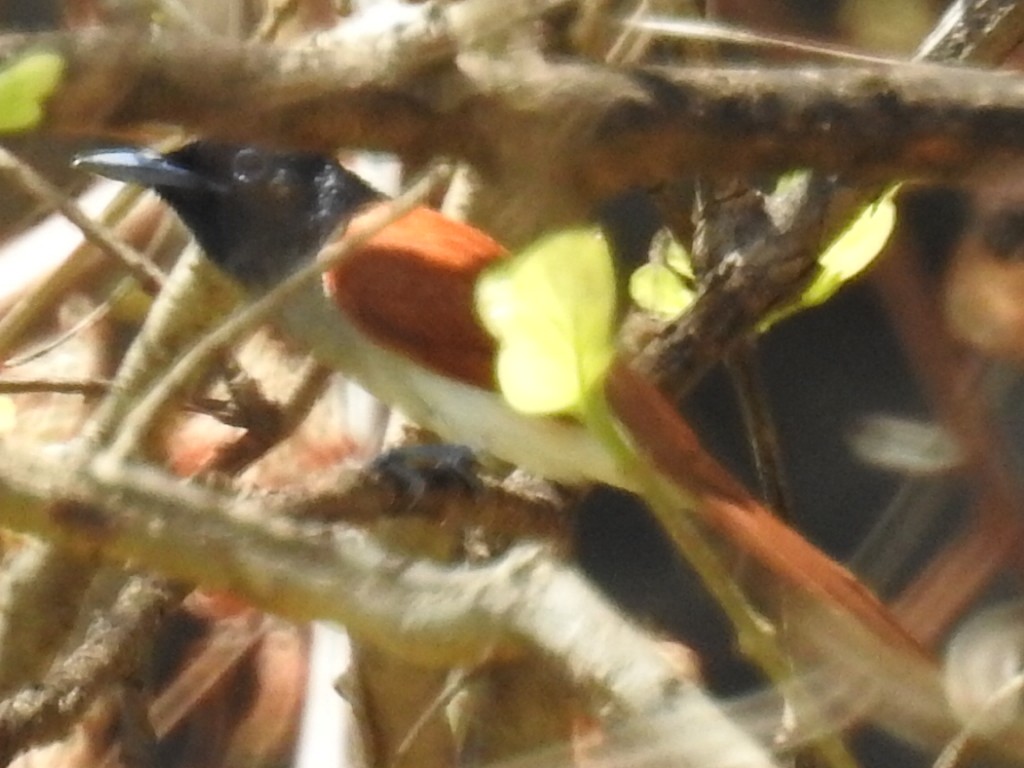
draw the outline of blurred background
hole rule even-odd
[[[1021,490],[1018,480],[1024,442],[1019,367],[1024,360],[1024,188],[1022,168],[1009,167],[959,186],[906,185],[899,194],[899,225],[878,265],[826,304],[779,323],[759,341],[762,380],[780,435],[786,480],[793,494],[795,524],[820,546],[845,562],[896,606],[897,613],[914,633],[939,648],[951,646],[950,683],[966,701],[984,697],[1020,665],[1022,630],[1009,609],[1020,596]],[[634,616],[694,648],[710,687],[724,694],[742,693],[761,683],[737,657],[727,626],[692,574],[679,564],[653,523],[625,497],[606,489],[590,493],[575,518],[574,535],[579,561],[598,583]],[[274,745],[231,753],[260,730],[258,716],[297,724],[303,677],[298,671],[285,683],[271,669],[301,669],[307,652],[305,632],[278,628],[240,653],[224,682],[202,695],[201,716],[185,718],[161,746],[160,763],[168,765],[220,765],[227,754],[268,765],[289,763],[296,728],[278,728]],[[752,31],[788,36],[898,57],[909,57],[946,7],[931,0],[708,0],[707,15]],[[711,450],[755,489],[757,481],[733,384],[723,370],[704,381],[684,406]],[[139,0],[0,0],[0,27],[27,30],[121,22],[152,13],[152,4]],[[162,674],[173,676],[224,615],[208,605],[193,605],[174,619],[159,649]],[[251,33],[264,11],[261,0],[175,0],[211,30],[243,37]],[[8,145],[59,185],[74,193],[88,182],[68,169],[69,156],[80,147],[30,139]],[[658,223],[653,207],[643,200],[621,201],[606,212],[627,247],[621,258],[636,261]],[[33,197],[6,181],[0,199],[0,248],[48,214]],[[858,747],[866,765],[925,765],[932,761],[876,733],[862,732]],[[717,52],[724,60],[793,63],[796,53],[773,54],[770,41],[761,49],[724,45]],[[299,36],[332,16],[331,2],[313,2],[281,34]],[[259,710],[267,700],[291,702],[277,710]],[[668,44],[658,55],[675,55]]]

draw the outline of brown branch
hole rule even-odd
[[[561,199],[553,225],[586,216],[597,202],[630,187],[652,187],[691,173],[724,175],[803,166],[841,172],[860,180],[947,174],[1024,150],[1024,85],[1016,76],[917,65],[813,69],[740,69],[668,68],[619,71],[599,65],[472,57],[425,72],[399,67],[400,77],[330,47],[285,49],[163,34],[145,38],[107,30],[0,40],[0,51],[51,48],[67,58],[69,74],[50,103],[42,132],[121,136],[153,123],[177,124],[211,137],[328,150],[347,145],[390,150],[414,159],[443,153],[466,159],[497,183],[514,168],[520,187],[549,188],[544,198]]]
[[[29,686],[0,705],[0,764],[8,765],[19,751],[60,737],[79,718],[104,688],[136,670],[156,628],[176,596],[174,590],[150,577],[136,576],[129,580],[122,589],[112,610],[104,613],[90,625],[83,643],[39,684]]]
[[[769,759],[693,685],[678,678],[676,669],[659,653],[657,643],[626,621],[574,571],[550,559],[536,546],[519,545],[500,558],[476,567],[446,568],[424,562],[413,562],[355,530],[303,525],[268,518],[259,503],[214,492],[145,467],[87,467],[81,456],[18,452],[0,448],[0,517],[5,526],[31,532],[73,547],[89,547],[108,559],[139,561],[169,577],[235,591],[261,607],[296,620],[324,619],[342,622],[355,635],[413,662],[454,667],[493,657],[514,657],[526,646],[559,660],[572,681],[614,702],[622,713],[679,713],[679,728],[693,730],[693,743],[682,747],[697,765],[711,758],[718,746],[700,738],[710,726],[743,749],[751,766],[770,766]],[[49,513],[48,501],[63,499],[59,513]]]
[[[857,206],[877,193],[877,188],[846,189],[820,176],[812,176],[803,188],[790,190],[766,201],[765,209],[774,213],[759,223],[741,219],[730,223],[731,230],[744,233],[744,237],[708,277],[689,313],[663,330],[641,353],[636,364],[663,389],[680,398],[739,340],[747,337],[770,311],[795,299],[815,272],[820,248]],[[937,28],[943,32],[927,40],[921,55],[964,55],[979,63],[993,63],[1008,52],[1024,33],[1024,7],[1017,3],[977,0],[955,4]],[[923,154],[940,151],[947,141],[958,142],[971,119],[966,112],[951,122],[960,126],[942,138],[938,133],[919,147]],[[996,116],[999,111],[979,102],[971,109],[983,123]],[[865,177],[853,172],[843,180],[849,182],[863,181]],[[982,102],[988,89],[976,80]],[[896,92],[882,89],[883,101]],[[936,71],[922,67],[918,72]]]
[[[94,378],[70,379],[16,379],[0,378],[0,394],[44,393],[78,395],[92,397],[106,393],[110,386],[110,381]]]
[[[212,137],[332,150],[339,146],[361,146],[415,156],[433,153],[458,155],[490,171],[508,167],[495,162],[496,155],[511,152],[512,125],[560,149],[575,148],[560,164],[591,202],[634,186],[650,187],[691,173],[726,175],[758,170],[809,166],[871,179],[920,174],[948,174],[1023,146],[1024,84],[1012,75],[921,66],[814,69],[651,69],[628,72],[575,64],[482,61],[399,85],[370,81],[327,58],[287,50],[182,39],[168,35],[143,39],[107,31],[35,41],[56,48],[68,57],[72,72],[51,105],[44,131],[116,135],[155,121],[182,125]],[[313,76],[331,83],[311,98],[298,97]]]
[[[0,570],[0,696],[9,696],[20,688],[42,678],[72,631],[96,565],[95,558],[57,550],[46,542],[27,540],[5,555]]]

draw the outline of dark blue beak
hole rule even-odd
[[[73,167],[115,180],[155,189],[163,188],[192,189],[196,190],[208,188],[209,184],[202,176],[186,168],[180,166],[167,157],[153,150],[144,148],[125,148],[81,152],[72,162]]]

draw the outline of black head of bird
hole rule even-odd
[[[382,198],[379,192],[326,156],[301,152],[281,152],[198,140],[166,154],[142,149],[106,150],[84,153],[76,161],[77,166],[111,178],[152,188],[176,211],[211,260],[248,287],[268,288],[309,258],[315,256],[331,233],[362,206]]]

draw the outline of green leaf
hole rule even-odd
[[[807,183],[810,178],[811,173],[808,169],[798,168],[785,173],[779,176],[776,180],[775,186],[771,193],[773,197],[787,195],[793,192]]]
[[[864,271],[881,252],[889,238],[894,227],[897,214],[894,198],[901,184],[894,184],[878,198],[866,206],[862,211],[832,242],[819,258],[817,276],[796,301],[769,315],[759,326],[759,332],[764,332],[776,323],[804,309],[824,303],[836,293],[844,284]]]
[[[779,321],[805,308],[820,304],[830,298],[847,282],[861,273],[879,254],[890,236],[896,220],[895,194],[899,187],[897,183],[864,209],[833,241],[818,259],[818,274],[799,299],[771,314],[758,326],[761,333]],[[649,311],[668,317],[675,317],[687,309],[694,299],[692,264],[689,256],[679,243],[670,238],[661,237],[652,244],[652,262],[637,269],[630,277],[630,295],[637,305]],[[775,192],[784,192],[807,182],[808,171],[798,170],[780,177]]]
[[[616,297],[613,267],[607,245],[595,229],[576,229],[544,237],[517,255],[483,273],[476,286],[476,307],[484,325],[498,341],[497,379],[506,400],[516,409],[529,414],[584,413],[593,388],[598,384],[612,356]]]
[[[636,269],[629,279],[629,292],[632,299],[638,306],[648,311],[668,317],[675,317],[689,306],[695,295],[693,288],[694,277],[690,255],[683,246],[674,239],[667,230],[661,230],[656,234],[651,246],[650,262]]]
[[[691,257],[687,250],[672,236],[667,231],[663,231],[662,236],[656,241],[655,246],[660,249],[660,256],[664,263],[679,275],[685,278],[691,283],[695,278],[693,270]]]
[[[894,197],[899,185],[892,186],[874,202],[868,205],[831,244],[819,259],[819,274],[798,301],[802,307],[816,306],[827,300],[845,283],[862,272],[880,253],[888,240],[895,225],[897,212]]]
[[[56,53],[41,51],[27,54],[0,71],[0,133],[15,133],[33,128],[42,120],[46,101],[62,79],[65,68],[64,59]]]
[[[668,317],[676,317],[692,303],[695,293],[684,281],[677,270],[673,269],[667,264],[648,263],[636,269],[630,277],[629,286],[630,295],[637,305],[648,311]]]

